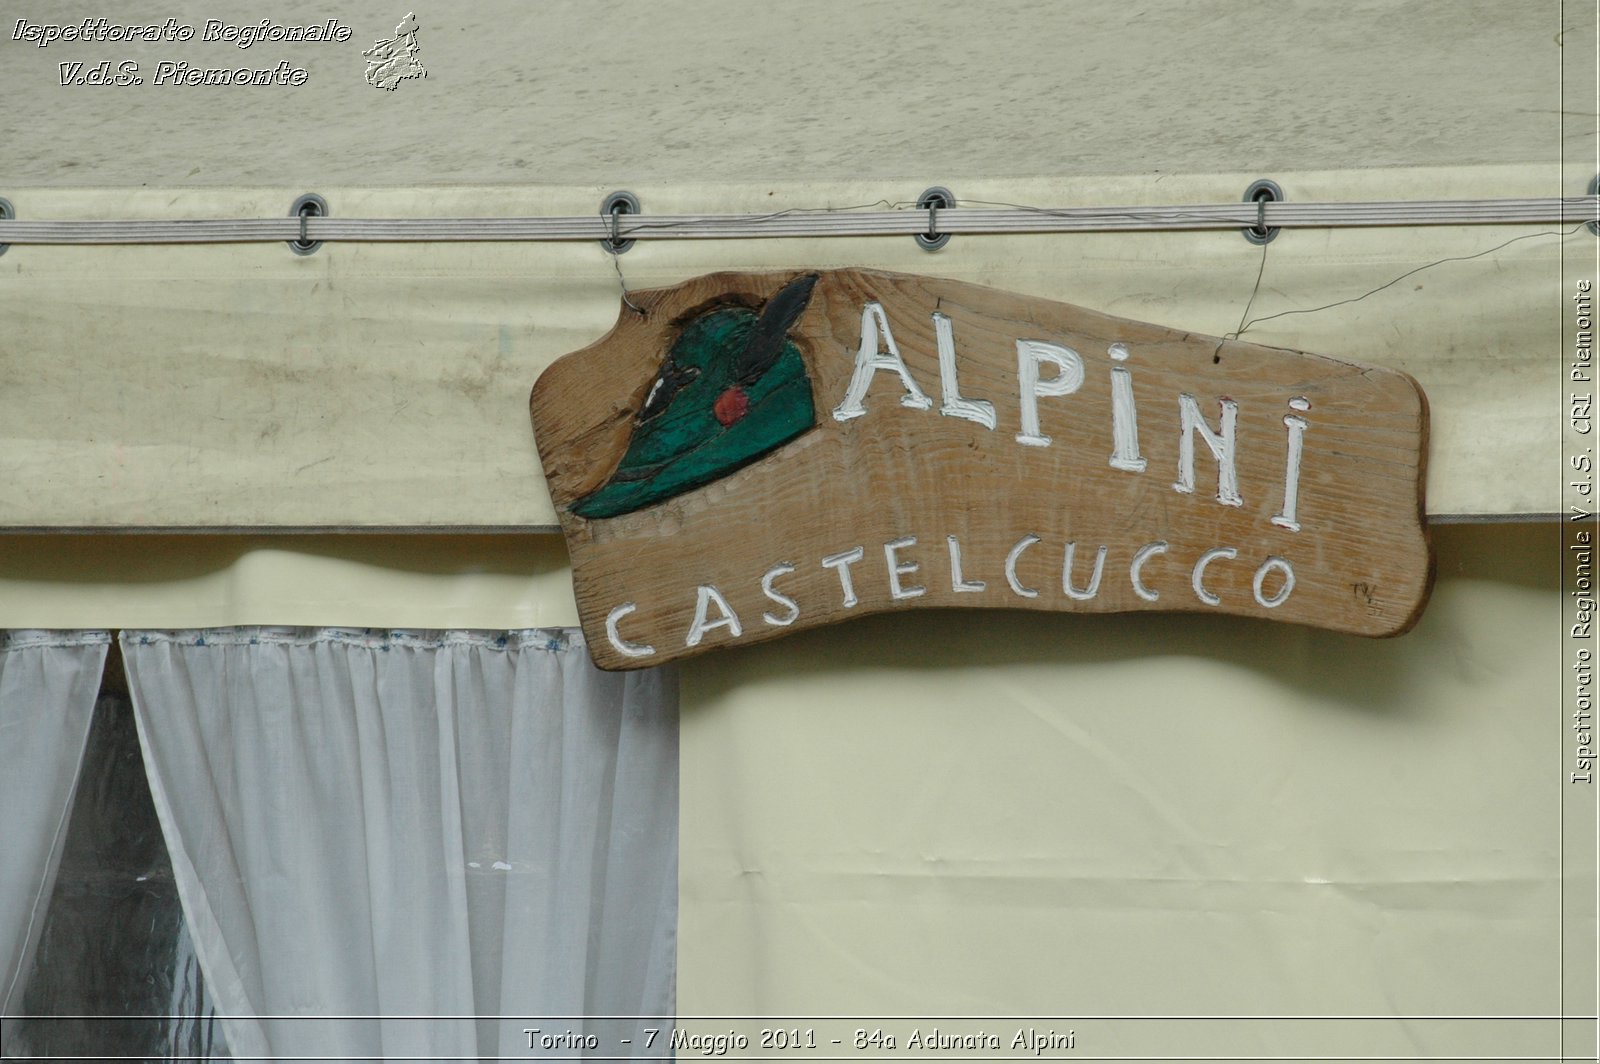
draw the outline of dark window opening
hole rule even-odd
[[[7,1018],[7,1059],[99,1056],[148,1061],[226,1059],[230,1056],[187,931],[172,868],[151,795],[118,649],[113,645],[92,720],[58,874],[23,997],[23,1017]]]

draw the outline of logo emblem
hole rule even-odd
[[[393,91],[401,81],[412,78],[426,78],[426,70],[417,59],[418,43],[417,38],[418,24],[414,13],[408,13],[396,28],[392,39],[381,39],[362,53],[368,59],[365,80],[376,88]]]
[[[800,351],[787,333],[805,309],[818,277],[810,273],[786,285],[758,311],[741,305],[714,307],[690,315],[661,365],[634,420],[628,446],[615,472],[602,487],[571,505],[571,512],[586,518],[607,518],[630,512],[716,480],[752,462],[815,425],[812,387]]]

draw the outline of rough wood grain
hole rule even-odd
[[[548,367],[530,400],[536,441],[571,554],[580,616],[595,662],[607,669],[640,667],[888,609],[955,606],[1110,612],[1154,609],[1235,613],[1368,635],[1395,635],[1415,624],[1431,587],[1432,563],[1421,498],[1427,447],[1427,402],[1414,380],[1399,372],[1182,332],[959,282],[855,270],[711,274],[668,289],[634,293],[610,335]],[[617,480],[660,475],[633,441],[652,390],[659,411],[663,377],[703,380],[712,363],[691,373],[674,365],[695,322],[734,322],[712,356],[757,365],[748,336],[804,287],[808,298],[766,353],[765,366],[798,349],[811,390],[814,426],[728,467],[732,471],[616,516],[586,518],[575,512]],[[868,305],[878,304],[908,372],[930,405],[913,409],[896,371],[872,371],[858,417],[839,419],[865,338],[869,357],[887,350]],[[694,412],[705,447],[727,449],[731,433],[766,409],[735,396],[718,380],[715,413]],[[960,398],[992,404],[994,428],[951,411],[941,386],[938,315],[947,319]],[[1114,367],[1128,373],[1143,471],[1114,442]],[[1230,504],[1207,433],[1225,450],[1225,406],[1233,405],[1237,504]],[[1082,384],[1064,395],[1059,376],[1062,347],[1082,366]],[[1193,492],[1179,491],[1181,443],[1187,436],[1193,452]],[[1301,419],[1299,475],[1291,474],[1291,419]],[[1037,430],[1024,425],[1025,397],[1036,392]],[[1040,387],[1026,385],[1023,363],[1037,366]],[[1183,395],[1200,427],[1184,431]]]

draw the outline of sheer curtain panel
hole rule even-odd
[[[25,981],[59,862],[92,713],[109,645],[107,632],[0,631],[0,1017],[20,1012]],[[8,1025],[0,1020],[0,1052],[6,1051],[4,1030]]]
[[[149,778],[193,938],[235,1055],[447,1058],[665,1055],[673,1005],[677,870],[677,714],[675,677],[660,670],[611,675],[594,669],[577,632],[434,633],[343,630],[236,629],[223,631],[124,632],[122,642]]]

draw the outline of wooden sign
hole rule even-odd
[[[854,270],[719,274],[632,296],[610,335],[548,367],[530,400],[536,441],[571,554],[580,617],[595,662],[604,669],[638,668],[880,611],[957,606],[1089,612],[1168,610],[1239,614],[1368,635],[1394,635],[1415,624],[1431,587],[1432,561],[1421,505],[1427,441],[1427,400],[1407,374],[1286,350],[1219,340],[954,281]]]

